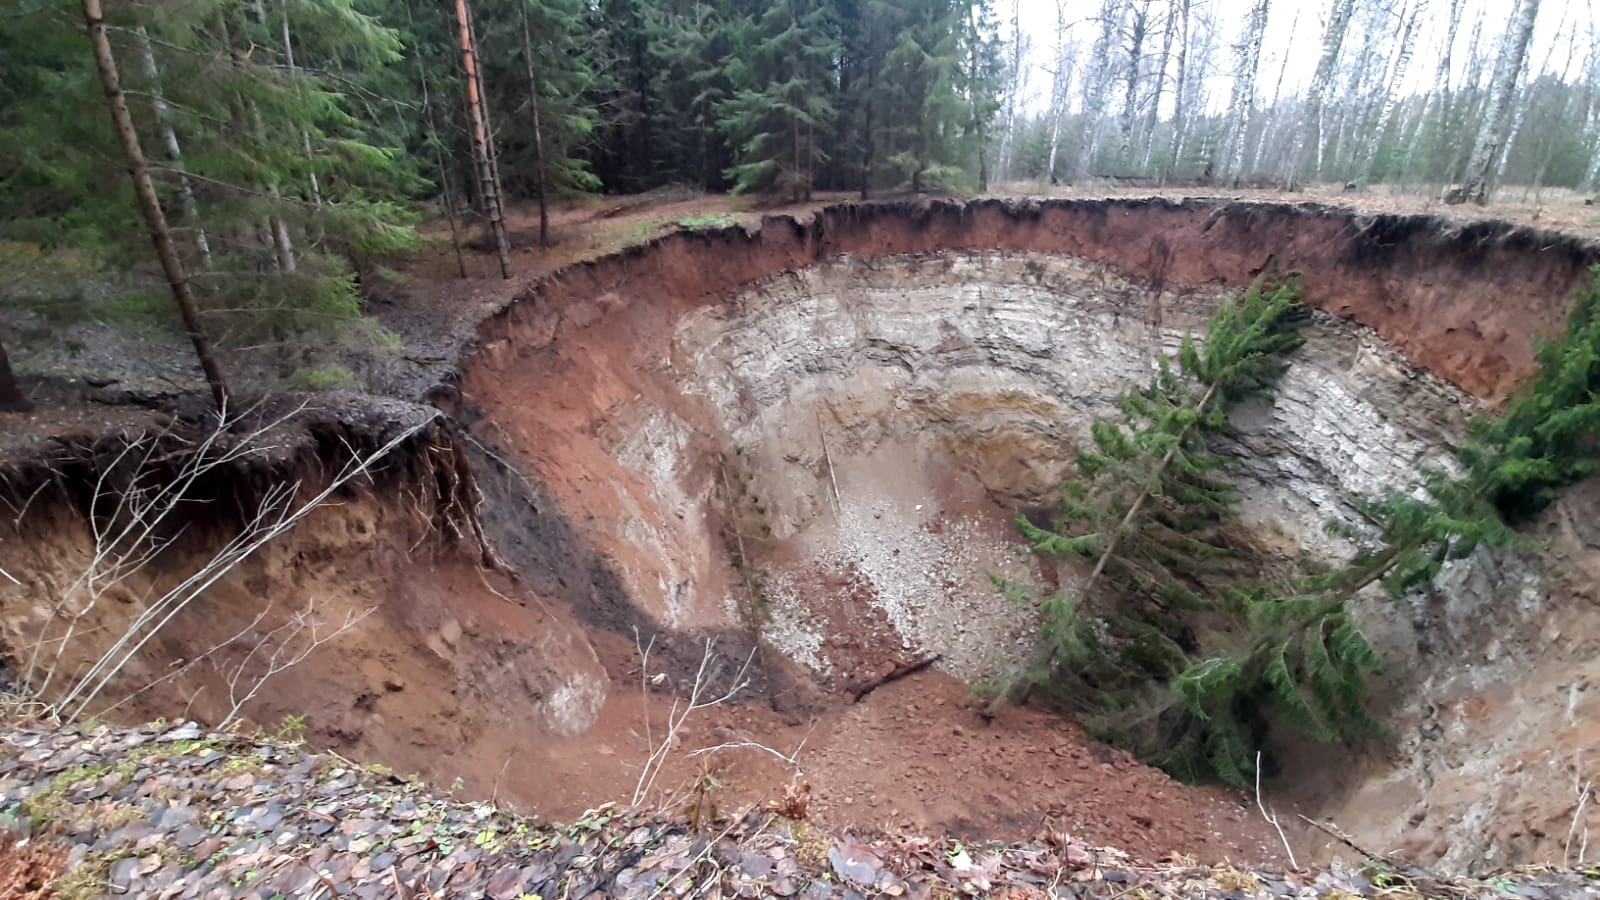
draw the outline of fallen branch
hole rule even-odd
[[[1290,868],[1294,870],[1299,869],[1292,849],[1275,813],[1269,813],[1263,801],[1261,791],[1261,753],[1259,749],[1256,755],[1255,778],[1255,797],[1257,805],[1263,817],[1276,831],[1288,857]]]
[[[795,773],[802,776],[804,774],[798,761],[798,756],[805,744],[807,738],[803,738],[793,753],[786,755],[771,747],[754,741],[742,741],[730,742],[693,751],[687,755],[694,757],[711,754],[725,750],[748,749],[756,750],[771,755],[794,769]]]
[[[1402,868],[1402,864],[1392,857],[1369,850],[1356,843],[1352,837],[1335,826],[1318,822],[1300,813],[1298,817],[1313,827],[1329,835],[1353,850],[1364,858],[1381,862],[1393,868]]]
[[[849,689],[856,703],[861,702],[867,695],[884,686],[910,676],[926,669],[942,658],[942,654],[935,654],[913,663],[899,665],[886,674]]]

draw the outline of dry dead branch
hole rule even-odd
[[[726,691],[712,698],[709,680],[712,662],[715,658],[715,638],[708,638],[687,698],[675,697],[667,716],[666,730],[659,742],[652,742],[649,726],[648,689],[653,680],[649,673],[649,648],[653,646],[653,639],[648,647],[641,647],[641,689],[645,699],[646,737],[650,752],[642,769],[629,805],[637,808],[652,792],[660,773],[672,751],[678,744],[683,726],[694,713],[726,703],[750,684],[748,673],[754,658],[753,648]]]
[[[1275,812],[1269,812],[1263,801],[1261,790],[1261,753],[1259,749],[1256,755],[1255,776],[1255,797],[1258,808],[1264,820],[1274,828],[1285,850],[1291,870],[1300,870],[1293,851]]]
[[[196,483],[246,459],[267,456],[279,448],[272,440],[282,427],[305,409],[304,404],[241,435],[233,435],[244,417],[221,416],[215,428],[197,440],[187,442],[171,431],[140,436],[128,441],[96,478],[87,516],[92,542],[90,561],[56,601],[28,658],[22,679],[35,697],[48,699],[68,722],[82,717],[139,652],[187,607],[232,570],[358,479],[369,478],[375,465],[438,420],[436,414],[409,426],[373,451],[356,453],[318,490],[303,501],[301,481],[281,481],[264,488],[238,531],[205,561],[142,607],[125,629],[83,672],[63,673],[61,664],[75,640],[85,637],[90,615],[116,587],[145,568],[183,533],[182,510],[204,501],[196,495]],[[324,634],[310,607],[264,640],[281,642],[276,646],[256,646],[265,657],[247,655],[245,667],[235,671],[232,685],[233,714],[260,691],[260,684],[247,680],[245,668],[265,662],[268,676],[305,659],[300,650],[286,651],[287,643],[310,637],[313,649],[356,624],[360,617],[350,618],[332,634]]]

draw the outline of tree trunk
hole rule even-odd
[[[870,95],[863,106],[863,149],[861,163],[859,195],[860,199],[864,201],[870,198],[871,171],[874,162],[873,107]],[[875,87],[875,78],[869,85],[869,91]]]
[[[1391,67],[1376,123],[1369,137],[1365,155],[1365,164],[1361,180],[1369,184],[1375,176],[1384,135],[1392,119],[1398,97],[1404,86],[1404,80],[1413,52],[1413,42],[1417,21],[1427,4],[1427,0],[1418,0],[1404,20],[1394,61]]]
[[[308,130],[302,129],[302,141],[304,153],[308,162],[308,177],[309,186],[315,206],[320,209],[322,205],[322,197],[317,176],[313,167],[309,165],[314,160],[313,149]],[[280,0],[280,10],[282,15],[281,28],[286,65],[292,79],[298,75],[294,58],[287,4]]]
[[[100,0],[84,0],[84,17],[93,45],[98,69],[114,128],[120,141],[139,204],[159,260],[178,308],[183,325],[193,345],[219,412],[225,411],[228,403],[228,392],[224,378],[201,327],[193,293],[171,238],[122,89],[103,18]]]
[[[1055,52],[1056,68],[1053,74],[1050,112],[1051,120],[1051,135],[1045,181],[1054,183],[1063,120],[1067,104],[1067,93],[1070,88],[1071,71],[1075,66],[1075,51],[1069,53],[1066,44],[1066,15],[1065,0],[1057,0],[1057,21]]]
[[[1163,22],[1162,35],[1162,47],[1158,59],[1155,75],[1155,86],[1142,130],[1144,143],[1141,165],[1141,171],[1149,172],[1154,155],[1155,136],[1159,122],[1160,107],[1162,95],[1166,92],[1167,72],[1170,63],[1175,24],[1173,14],[1173,10],[1169,9]]]
[[[1540,0],[1524,0],[1520,18],[1502,48],[1502,57],[1496,67],[1497,76],[1491,90],[1488,109],[1467,168],[1467,178],[1460,191],[1460,199],[1480,204],[1487,203],[1491,172],[1505,140],[1518,80],[1524,65],[1536,20]]]
[[[1128,59],[1124,74],[1124,100],[1120,125],[1121,145],[1119,151],[1119,163],[1132,169],[1132,149],[1133,133],[1138,111],[1138,88],[1143,78],[1143,52],[1149,29],[1149,0],[1145,0],[1136,8],[1131,1],[1125,9],[1132,14],[1129,30]]]
[[[1092,52],[1090,68],[1085,77],[1084,108],[1086,123],[1080,139],[1078,157],[1075,163],[1075,174],[1080,177],[1089,173],[1099,145],[1099,119],[1104,106],[1105,93],[1108,88],[1111,45],[1115,39],[1121,7],[1117,0],[1106,0],[1101,7],[1101,31]]]
[[[444,201],[454,255],[457,262],[459,277],[464,279],[468,277],[460,240],[451,174],[447,167],[431,103],[432,90],[426,67],[420,56],[416,56],[427,140],[433,147],[435,161],[439,175],[439,185]],[[408,26],[415,33],[415,25],[410,3],[405,4]]]
[[[1012,32],[1013,36],[1006,94],[1004,130],[999,151],[998,176],[1002,182],[1015,180],[1013,160],[1020,99],[1026,83],[1026,69],[1024,65],[1027,44],[1021,31],[1020,14],[1020,0],[1013,0]]]
[[[1227,137],[1221,168],[1225,176],[1235,178],[1243,174],[1245,145],[1254,102],[1256,77],[1258,73],[1262,40],[1268,18],[1270,0],[1257,0],[1250,13],[1244,33],[1238,46],[1239,50],[1234,81],[1227,114]]]
[[[976,83],[979,76],[979,64],[978,53],[979,33],[976,17],[976,3],[968,8],[968,27],[970,32],[969,75],[971,85],[969,91],[971,102],[971,111],[978,142],[979,186],[980,193],[987,192],[989,176],[987,160],[987,142],[981,112],[978,105],[979,98]]]
[[[1179,164],[1187,128],[1186,104],[1189,78],[1188,66],[1190,35],[1191,0],[1180,0],[1181,24],[1175,81],[1175,101],[1172,125],[1173,131],[1170,156],[1163,177],[1163,181],[1173,173]]]
[[[1447,112],[1453,49],[1458,33],[1462,10],[1462,0],[1451,0],[1447,28],[1431,89],[1424,97],[1416,126],[1408,140],[1405,160],[1408,170],[1420,156],[1422,134],[1428,127],[1429,114],[1434,111]]]
[[[526,2],[520,2],[522,34],[527,73],[530,84],[530,99],[535,147],[536,197],[539,209],[540,223],[539,245],[543,248],[550,247],[548,235],[547,182],[540,113],[540,87],[533,61],[531,39],[528,21]]]
[[[1301,127],[1297,131],[1296,145],[1288,175],[1291,188],[1307,175],[1314,179],[1320,174],[1324,152],[1322,136],[1323,105],[1327,88],[1334,79],[1340,55],[1354,9],[1354,0],[1335,0],[1323,35],[1322,52],[1308,91]],[[1306,171],[1307,154],[1316,162],[1310,172]]]
[[[495,243],[502,277],[511,278],[510,248],[503,219],[502,196],[497,175],[486,106],[483,98],[475,44],[467,0],[454,0],[467,92],[469,118],[474,146],[479,192]]]
[[[144,76],[149,81],[152,104],[168,157],[179,178],[181,199],[185,217],[195,228],[195,243],[203,269],[210,269],[212,264],[208,236],[199,221],[197,204],[191,182],[186,171],[179,142],[170,120],[170,111],[161,90],[155,56],[145,28],[141,25],[137,30]]]
[[[17,383],[3,344],[0,344],[0,412],[30,412],[34,407]]]

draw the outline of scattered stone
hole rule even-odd
[[[81,765],[91,772],[117,768],[141,744],[207,739],[216,748],[205,753],[169,754],[147,763],[140,789],[62,811],[60,821],[46,822],[33,841],[64,843],[65,872],[93,863],[91,854],[109,854],[103,877],[112,893],[142,896],[432,896],[649,898],[653,896],[796,897],[837,900],[859,897],[989,896],[1013,900],[1057,897],[1368,898],[1600,898],[1600,880],[1583,873],[1541,869],[1509,872],[1482,879],[1459,879],[1406,868],[1377,879],[1374,871],[1341,866],[1311,873],[1251,872],[1232,867],[1196,868],[1178,859],[1148,864],[1060,833],[1033,844],[973,846],[933,838],[883,837],[869,842],[842,838],[753,809],[694,830],[686,821],[657,813],[602,810],[585,818],[600,824],[567,831],[481,804],[464,804],[423,786],[308,756],[298,747],[265,745],[201,732],[188,724],[171,729],[97,730],[89,743],[81,730],[14,730],[5,740],[25,752],[0,761],[0,812],[44,791],[63,791],[73,799],[103,782],[104,775],[87,775],[80,784],[57,784],[59,774]],[[274,763],[272,777],[249,776],[248,787],[218,759]],[[22,823],[0,817],[0,839],[20,839]],[[250,790],[255,805],[239,806],[238,790]]]

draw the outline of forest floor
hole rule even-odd
[[[1045,826],[1024,841],[992,844],[904,831],[855,836],[814,825],[802,793],[773,804],[709,814],[598,809],[565,827],[526,818],[335,756],[310,754],[297,744],[240,734],[206,734],[191,723],[135,729],[46,730],[24,726],[0,728],[0,808],[17,810],[17,819],[0,837],[0,897],[73,899],[106,895],[357,897],[693,897],[916,898],[981,896],[1020,900],[1052,898],[1382,898],[1598,897],[1600,886],[1592,874],[1531,869],[1483,879],[1455,879],[1383,864],[1300,869],[1265,862],[1201,863],[1178,854],[1164,860],[1137,860],[1116,849],[1100,848],[1064,827]]]

